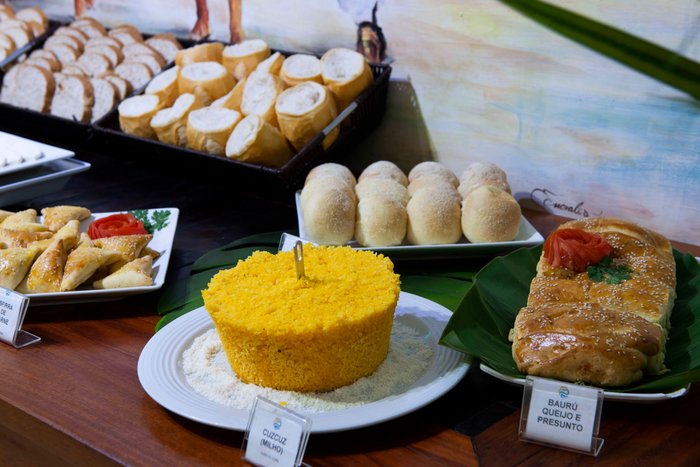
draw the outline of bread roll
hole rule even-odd
[[[213,107],[206,107],[192,111],[188,116],[186,132],[187,138],[187,146],[192,149],[206,152],[211,154],[220,155],[224,155],[227,141],[231,133],[241,117],[240,113],[232,110]]]
[[[208,42],[185,49],[180,50],[176,53],[175,64],[182,68],[193,63],[200,62],[215,62],[220,63],[222,60],[222,53],[224,49],[224,44],[217,42]]]
[[[367,197],[374,196],[395,201],[404,206],[406,206],[409,200],[409,194],[407,188],[392,179],[368,178],[364,178],[360,177],[360,179],[355,187],[355,191],[358,199],[362,199]]]
[[[145,94],[153,94],[158,96],[162,106],[167,107],[172,106],[179,94],[178,87],[178,78],[179,68],[178,66],[174,66],[158,75],[149,82],[145,89]]]
[[[339,112],[344,109],[365,89],[373,82],[373,75],[365,58],[360,54],[349,49],[339,48],[334,48],[326,52],[321,59],[323,81],[335,98],[337,106]]]
[[[154,139],[156,138],[155,132],[150,125],[150,121],[160,108],[160,104],[158,96],[149,94],[130,97],[121,102],[118,107],[120,129],[126,133],[145,138]]]
[[[91,113],[91,121],[94,122],[103,116],[113,108],[119,101],[119,96],[118,91],[114,85],[108,80],[99,78],[94,78],[90,80],[93,91],[93,105]]]
[[[285,90],[278,96],[275,106],[275,110],[279,126],[283,134],[297,151],[301,149],[313,139],[328,125],[334,120],[337,115],[333,98],[323,85],[313,82],[306,82]],[[338,136],[339,128],[335,127],[323,140],[323,147],[328,148]]]
[[[506,174],[501,168],[494,164],[489,162],[473,162],[463,171],[459,178],[460,183],[458,189],[461,196],[465,198],[475,189],[484,184],[495,186],[509,193],[512,193],[508,183]]]
[[[281,79],[290,87],[308,81],[313,81],[323,85],[323,80],[321,74],[321,61],[316,57],[311,55],[299,54],[295,54],[286,58],[283,63],[279,74]]]
[[[219,107],[226,108],[233,110],[240,111],[241,102],[242,100],[243,91],[246,82],[246,78],[241,79],[243,80],[238,81],[231,91],[225,95],[215,100],[211,105],[215,107]]]
[[[409,243],[417,245],[438,244],[449,244],[458,242],[462,234],[460,223],[460,203],[448,192],[437,188],[427,187],[414,193],[407,205],[408,220],[407,233],[407,239]]]
[[[195,95],[202,105],[208,105],[213,101],[229,92],[235,86],[235,79],[220,63],[211,62],[198,62],[187,65],[181,68],[178,78],[178,87],[179,93],[191,93]]]
[[[451,196],[459,203],[462,199],[457,190],[445,177],[434,174],[430,174],[415,179],[409,183],[407,189],[409,196],[413,196],[418,190],[425,188],[432,188],[443,191]]]
[[[252,39],[250,40],[245,40],[237,44],[231,45],[224,48],[222,53],[221,60],[223,64],[237,80],[247,77],[257,66],[261,62],[270,56],[271,52],[268,45],[265,41],[258,39]]]
[[[391,179],[406,187],[408,184],[408,180],[404,172],[395,164],[389,161],[381,160],[371,164],[364,169],[358,178],[358,182],[368,178],[387,179]]]
[[[259,164],[274,167],[280,167],[287,163],[293,156],[287,142],[277,128],[266,122],[260,117],[256,115],[249,115],[239,122],[231,134],[227,142],[225,153],[227,157],[240,161]]]
[[[360,198],[357,206],[355,236],[355,240],[363,246],[376,247],[400,245],[405,237],[407,228],[407,211],[404,205],[390,199],[375,195]]]
[[[171,107],[165,108],[158,111],[151,120],[150,124],[154,131],[158,140],[167,144],[171,144],[183,147],[187,145],[187,136],[186,132],[187,124],[187,117],[191,111],[197,109],[199,105],[194,95],[190,93],[186,93],[181,95],[176,99]]]
[[[241,103],[241,111],[245,116],[253,114],[258,115],[266,121],[278,127],[278,123],[275,110],[275,103],[279,95],[284,89],[284,85],[279,77],[269,73],[259,72],[256,71],[250,74],[247,78],[243,91]]]
[[[94,98],[92,86],[88,78],[83,76],[55,73],[54,75],[56,86],[51,105],[51,114],[57,116],[77,121],[82,123],[86,123],[90,121]]]
[[[321,244],[342,245],[350,241],[354,235],[355,225],[356,205],[352,192],[345,187],[339,186],[330,178],[320,178],[304,185],[301,195],[301,208],[306,236],[311,240]]]
[[[409,172],[408,177],[409,183],[421,177],[430,175],[433,176],[442,177],[456,188],[459,184],[459,180],[453,172],[441,163],[434,161],[425,161],[418,164]]]
[[[182,46],[172,33],[165,33],[153,36],[146,40],[145,44],[159,52],[168,63],[174,61],[178,51],[182,49]]]
[[[511,195],[500,189],[489,185],[483,185],[471,192],[463,202],[461,223],[463,232],[466,238],[473,243],[512,241],[518,234],[521,218],[521,210],[519,204]]]
[[[308,174],[305,180],[305,185],[310,183],[316,179],[320,179],[331,178],[345,185],[350,191],[354,193],[354,189],[356,185],[356,179],[350,170],[346,167],[340,164],[334,163],[324,163],[312,169]]]
[[[17,107],[30,109],[39,112],[45,112],[49,110],[55,87],[55,80],[52,73],[42,68],[32,65],[19,64],[11,68],[4,77],[0,94],[0,102],[6,103]]]

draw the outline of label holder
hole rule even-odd
[[[598,456],[604,444],[604,440],[598,436],[602,414],[602,409],[604,398],[604,393],[602,389],[593,387],[585,386],[537,377],[527,376],[525,383],[522,403],[521,416],[519,428],[519,439],[522,441],[594,456]],[[533,396],[540,397],[546,394],[552,394],[551,389],[558,386],[559,398],[565,398],[574,393],[571,397],[585,403],[589,401],[586,422],[589,426],[590,435],[572,442],[560,439],[555,436],[550,437],[540,433],[533,433],[532,424],[527,424],[539,415],[535,412],[540,408],[539,404],[533,403]]]
[[[29,304],[29,297],[9,289],[0,287],[0,341],[4,342],[18,349],[37,343],[41,341],[40,337],[21,329]]]

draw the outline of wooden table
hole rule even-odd
[[[110,302],[30,308],[23,328],[42,337],[41,344],[19,350],[0,344],[0,465],[101,465],[105,464],[158,465],[219,465],[240,463],[242,433],[209,427],[172,414],[154,402],[141,388],[136,371],[138,356],[155,329],[157,293]],[[442,398],[407,416],[371,427],[346,432],[311,436],[305,460],[312,465],[470,465],[550,464],[588,463],[594,458],[520,442],[517,437],[522,391],[483,374],[474,365],[460,384]],[[95,212],[152,207],[178,207],[181,211],[167,282],[189,274],[189,266],[201,253],[246,235],[295,227],[296,220],[291,197],[266,198],[240,193],[223,177],[191,177],[186,172],[154,167],[131,158],[107,157],[80,151],[79,158],[93,162],[92,170],[75,177],[63,191],[31,201],[14,209],[69,203],[88,206]],[[600,432],[606,443],[596,463],[637,465],[670,464],[700,465],[700,392],[692,390],[686,397],[662,403],[645,405],[606,403]],[[528,212],[529,219],[544,235],[562,220],[548,214]],[[700,255],[700,248],[679,244],[680,248]]]

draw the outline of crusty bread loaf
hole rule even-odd
[[[171,144],[183,147],[187,145],[187,117],[191,111],[197,109],[199,105],[194,95],[189,93],[179,95],[171,107],[165,108],[158,111],[151,120],[150,124],[155,133],[158,140],[167,144]]]
[[[266,121],[278,127],[278,124],[275,109],[275,103],[279,95],[284,89],[284,84],[278,76],[267,73],[255,71],[248,76],[243,90],[243,94],[241,104],[241,111],[245,116],[253,114],[258,115]]]
[[[349,49],[335,48],[327,51],[321,58],[323,81],[335,98],[339,113],[365,89],[373,83],[373,75],[366,60],[361,54]]]
[[[311,240],[321,244],[342,245],[350,241],[353,237],[355,229],[356,207],[354,193],[333,177],[313,179],[305,184],[302,190],[300,200],[302,215],[306,236]]]
[[[408,218],[407,237],[408,242],[416,245],[437,244],[449,244],[458,242],[462,234],[460,222],[460,204],[450,192],[435,187],[426,187],[415,192],[409,201],[407,207]]]
[[[428,176],[433,176],[442,177],[456,188],[459,184],[459,180],[451,170],[439,162],[433,161],[424,161],[414,166],[409,173],[408,176],[409,183],[421,177]]]
[[[466,238],[473,243],[511,241],[515,239],[519,230],[521,219],[521,209],[516,200],[508,193],[496,187],[489,185],[482,185],[471,192],[464,200],[462,208],[462,216],[461,220],[462,230]]]
[[[284,56],[280,52],[276,52],[262,61],[256,66],[255,71],[258,71],[268,73],[275,75],[279,75],[282,65],[284,61]]]
[[[75,75],[70,75],[62,73],[55,73],[54,75],[56,86],[51,105],[51,114],[57,116],[77,121],[83,123],[89,123],[94,100],[92,85],[87,77]]]
[[[407,211],[404,205],[391,199],[375,195],[361,197],[357,206],[355,240],[363,246],[378,247],[400,245],[405,237],[407,229]]]
[[[137,90],[147,84],[149,80],[153,77],[153,73],[150,68],[142,63],[134,62],[123,62],[114,69],[116,74],[124,79],[128,82],[133,90]]]
[[[92,51],[85,52],[78,58],[77,62],[81,68],[85,71],[88,76],[92,78],[97,77],[112,69],[112,65],[110,59],[100,53]]]
[[[363,170],[358,179],[358,182],[368,178],[386,179],[390,179],[395,181],[405,187],[408,185],[408,179],[404,172],[395,164],[392,162],[384,160],[380,160],[373,163],[368,166]]]
[[[178,86],[178,78],[179,68],[178,66],[174,66],[153,78],[146,87],[144,92],[147,94],[153,94],[158,96],[162,106],[165,107],[171,107],[179,95]]]
[[[224,48],[221,59],[222,63],[237,80],[247,77],[258,65],[262,61],[269,57],[271,53],[269,46],[265,41],[258,39],[250,39]]]
[[[93,91],[93,105],[91,115],[91,121],[94,122],[103,116],[113,108],[119,101],[119,95],[115,86],[109,80],[98,78],[94,78],[90,80]]]
[[[227,141],[231,133],[241,117],[240,113],[232,110],[215,107],[205,107],[190,112],[187,118],[187,127],[186,131],[187,139],[187,146],[192,149],[206,152],[211,154],[220,155],[224,155]]]
[[[240,111],[240,108],[243,94],[243,90],[245,86],[246,78],[241,79],[243,80],[238,81],[231,91],[225,95],[219,98],[212,102],[211,106],[218,107],[227,108],[233,110]]]
[[[208,62],[196,62],[180,68],[178,79],[178,89],[180,93],[191,93],[195,95],[202,105],[208,105],[213,101],[220,97],[225,95],[232,89],[235,84],[235,80],[225,67],[219,63],[210,61]]]
[[[233,130],[226,144],[225,155],[230,158],[240,161],[274,167],[281,167],[290,160],[293,155],[285,139],[277,128],[266,122],[260,117],[256,115],[249,115],[241,120]]]
[[[150,124],[152,118],[160,108],[160,104],[158,96],[149,94],[130,97],[122,101],[118,106],[119,120],[121,130],[127,133],[146,138],[155,139],[156,135]]]
[[[145,44],[159,52],[168,63],[175,61],[177,52],[182,49],[182,46],[172,33],[165,33],[153,36],[146,40]]]
[[[470,163],[467,167],[461,174],[459,178],[460,183],[458,189],[461,196],[465,198],[475,189],[484,184],[495,186],[509,193],[511,192],[507,179],[506,173],[497,165],[490,162],[484,162],[479,161]]]
[[[359,181],[355,187],[355,192],[359,200],[370,196],[374,196],[395,201],[404,206],[406,206],[410,198],[407,188],[394,180],[390,179],[360,177]]]
[[[52,73],[39,67],[32,65],[19,64],[11,68],[4,77],[2,87],[0,94],[0,101],[14,106],[28,109],[40,112],[45,112],[49,110],[55,87],[55,81]]]
[[[176,53],[175,64],[182,68],[190,64],[198,62],[216,62],[221,63],[222,59],[222,53],[225,46],[219,42],[208,42],[185,49],[181,49]]]
[[[315,82],[306,82],[283,91],[277,98],[275,108],[277,120],[282,133],[297,151],[301,149],[320,133],[323,129],[333,121],[337,115],[334,101],[326,87]],[[324,139],[323,147],[328,148],[338,136],[339,128],[335,127]]]
[[[291,87],[306,81],[314,81],[320,84],[324,84],[321,74],[321,61],[316,57],[311,55],[299,54],[294,54],[284,59],[279,75],[286,85]]]

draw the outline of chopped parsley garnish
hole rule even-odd
[[[150,233],[164,229],[169,224],[170,211],[166,210],[154,210],[149,219],[149,211],[145,209],[130,210],[131,214],[138,220],[142,221],[145,229]]]
[[[595,282],[605,282],[609,284],[619,284],[624,281],[630,279],[632,271],[629,267],[622,265],[613,265],[610,256],[605,256],[598,264],[589,266],[587,270],[590,279]]]

